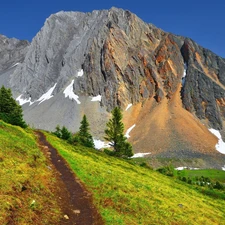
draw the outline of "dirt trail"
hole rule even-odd
[[[93,205],[91,195],[85,189],[68,166],[65,160],[60,156],[55,148],[53,148],[49,142],[47,142],[45,135],[39,131],[35,131],[36,135],[37,135],[40,148],[44,151],[45,155],[49,155],[50,162],[52,163],[57,171],[57,186],[55,191],[59,198],[60,203],[63,213],[62,218],[59,225],[102,225],[104,224],[102,219]]]

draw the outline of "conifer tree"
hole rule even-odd
[[[122,115],[121,110],[117,107],[112,110],[112,118],[109,120],[107,124],[106,123],[107,128],[105,131],[105,139],[110,142],[112,147],[113,147],[114,153],[115,156],[122,157],[131,157],[133,154],[132,150],[132,146],[128,141],[127,143],[127,139],[124,135],[124,126],[122,122]]]
[[[94,148],[94,144],[93,139],[89,131],[90,131],[89,124],[87,120],[86,114],[85,116],[84,114],[82,121],[81,120],[81,125],[79,129],[78,136],[79,140],[81,143],[82,144],[87,147],[91,147]]]
[[[23,128],[28,127],[23,119],[22,107],[13,99],[11,91],[12,90],[5,88],[3,85],[0,90],[0,119],[2,119],[4,121],[13,125],[17,125]]]
[[[58,125],[57,125],[54,132],[51,132],[59,138],[66,140],[70,142],[72,141],[72,134],[64,125],[62,128]]]
[[[72,135],[70,131],[64,126],[63,126],[61,130],[61,138],[65,140],[67,140],[71,139]]]

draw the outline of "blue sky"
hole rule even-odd
[[[225,58],[225,0],[182,0],[153,0],[113,0],[88,0],[84,1],[80,0],[11,0],[1,0],[0,9],[0,34],[6,35],[8,37],[15,37],[19,39],[25,39],[30,41],[42,27],[46,18],[51,14],[62,10],[67,11],[76,11],[89,12],[93,10],[108,9],[113,6],[129,10],[134,13],[146,22],[151,23],[166,31],[191,38],[202,46],[211,50],[217,54]]]

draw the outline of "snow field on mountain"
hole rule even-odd
[[[92,97],[91,101],[97,101],[101,102],[101,97],[102,99],[101,95],[97,95],[97,96]]]
[[[218,151],[223,154],[225,154],[225,143],[222,139],[221,135],[219,131],[212,128],[208,130],[218,138],[218,142],[215,147],[217,151]]]
[[[67,86],[63,93],[65,94],[65,98],[69,97],[69,99],[74,100],[78,103],[76,104],[80,104],[82,103],[78,100],[79,96],[75,94],[74,95],[73,88],[74,80],[72,80],[69,86]]]
[[[57,84],[56,82],[55,85],[49,89],[46,93],[41,96],[37,101],[40,101],[39,105],[40,104],[45,101],[48,100],[54,96],[52,94]]]
[[[131,136],[129,135],[132,130],[136,125],[135,123],[133,126],[132,126],[126,131],[125,136],[127,138],[129,138]]]

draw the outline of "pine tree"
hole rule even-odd
[[[51,132],[59,138],[66,140],[71,141],[72,137],[72,134],[64,125],[61,129],[59,125],[57,125],[55,129],[57,130],[53,132]]]
[[[17,125],[22,127],[23,128],[28,127],[23,119],[22,107],[13,99],[12,95],[11,90],[6,88],[3,86],[2,87],[0,90],[0,119],[2,119],[4,121],[13,125]]]
[[[61,130],[61,138],[65,140],[67,140],[71,139],[72,135],[70,131],[64,126],[63,126]]]
[[[87,120],[86,114],[85,116],[84,114],[82,121],[81,120],[81,125],[79,129],[78,136],[79,140],[81,143],[82,144],[87,147],[91,147],[94,148],[94,144],[93,139],[89,131],[90,131],[89,124]]]
[[[127,143],[127,139],[124,135],[124,126],[122,122],[122,115],[121,110],[117,107],[112,110],[112,118],[108,121],[107,125],[106,123],[107,128],[105,131],[105,139],[110,142],[112,147],[113,147],[114,153],[114,155],[120,157],[124,156],[127,157],[131,157],[133,154],[132,150],[132,146],[128,141]]]

